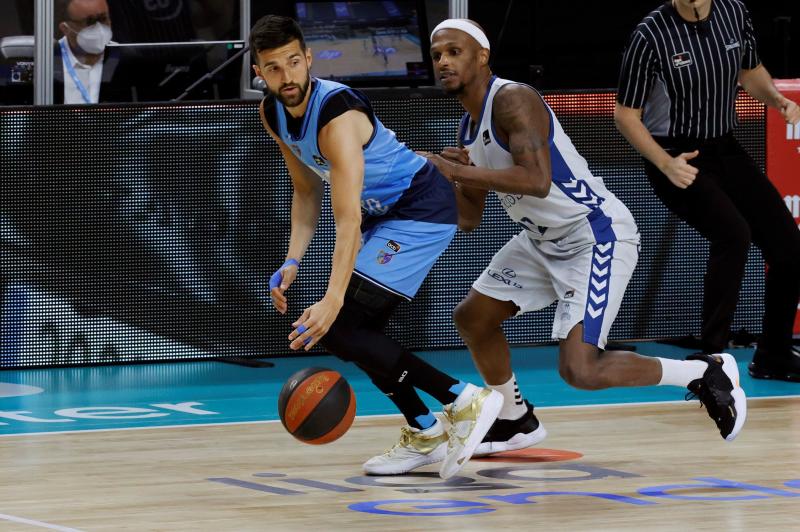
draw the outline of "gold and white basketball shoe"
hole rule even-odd
[[[447,436],[442,422],[437,420],[435,424],[425,430],[421,430],[408,426],[402,427],[400,440],[394,446],[383,453],[372,458],[363,464],[363,470],[369,475],[397,475],[406,473],[426,465],[442,461],[446,455],[447,447]]]
[[[493,424],[501,409],[504,401],[503,396],[500,392],[486,388],[481,388],[472,384],[468,384],[451,405],[445,405],[444,413],[450,425],[448,430],[447,453],[440,470],[440,478],[447,479],[456,474],[467,462]]]

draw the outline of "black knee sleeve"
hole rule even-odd
[[[368,325],[377,330],[382,330],[393,312],[403,300],[403,298],[355,274],[351,278],[345,297],[345,306],[349,305],[353,309],[363,313],[368,319]]]
[[[354,274],[346,291],[344,302],[338,316],[327,333],[320,342],[327,350],[342,360],[356,362],[370,369],[374,372],[383,373],[394,366],[403,349],[382,332],[389,318],[402,299],[402,298]]]

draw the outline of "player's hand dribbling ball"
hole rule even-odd
[[[306,368],[295,373],[285,383],[279,395],[278,408],[280,418],[287,431],[300,441],[310,444],[324,444],[334,441],[343,435],[351,426],[355,417],[356,403],[355,396],[348,382],[336,371],[324,368]]]

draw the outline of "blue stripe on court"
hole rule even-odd
[[[274,368],[251,368],[216,362],[199,362],[79,368],[0,371],[0,435],[85,430],[138,428],[198,424],[254,422],[277,419],[277,397],[283,382],[296,371],[309,366],[324,366],[340,371],[352,385],[356,394],[358,415],[395,414],[393,404],[375,388],[366,376],[354,366],[329,356],[274,359]],[[515,370],[522,394],[538,407],[627,403],[682,400],[686,391],[673,387],[619,388],[592,392],[573,389],[563,382],[557,372],[557,347],[552,347],[514,348]],[[754,380],[747,375],[746,365],[752,355],[752,349],[731,350],[739,362],[742,384],[750,397],[800,395],[800,384]],[[478,383],[478,376],[466,350],[421,353],[423,358],[460,379]],[[654,343],[636,343],[640,353],[681,359],[691,351]],[[423,396],[434,411],[441,409],[430,397]],[[15,385],[26,385],[18,391],[30,394],[14,396]]]

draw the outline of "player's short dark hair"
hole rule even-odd
[[[251,54],[255,58],[258,53],[264,50],[274,49],[288,44],[297,39],[302,50],[306,51],[306,46],[302,30],[295,20],[291,18],[277,15],[266,15],[258,20],[252,28],[250,33],[249,40]]]

